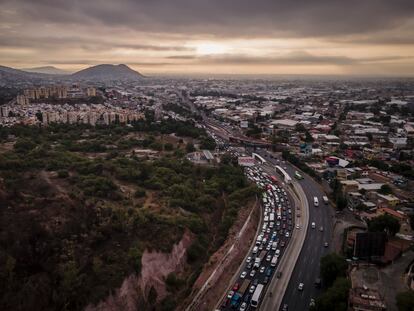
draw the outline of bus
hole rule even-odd
[[[297,171],[295,171],[294,175],[296,179],[301,180],[303,179],[303,176]]]
[[[317,197],[315,195],[314,200],[314,206],[317,206],[315,207],[319,206],[319,202]]]
[[[255,290],[251,299],[251,307],[256,308],[258,307],[260,300],[264,287],[264,285],[262,284],[258,284]]]

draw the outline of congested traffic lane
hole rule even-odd
[[[312,299],[314,299],[321,294],[321,290],[315,282],[319,277],[320,258],[329,253],[332,236],[333,224],[333,210],[328,204],[324,204],[322,198],[325,195],[318,184],[312,178],[305,174],[301,173],[304,178],[298,181],[304,192],[309,203],[309,223],[315,222],[315,229],[310,225],[307,231],[305,242],[293,272],[283,300],[282,305],[287,305],[289,310],[308,310]],[[281,165],[292,177],[298,169],[279,158],[271,156],[265,151],[261,149],[260,154],[264,156],[269,161],[276,165]],[[319,203],[318,207],[314,206],[314,197],[318,197]],[[303,289],[299,290],[299,283],[303,283]],[[329,244],[325,248],[325,243]],[[319,230],[322,226],[323,231]]]
[[[267,285],[274,275],[280,259],[290,239],[291,234],[294,227],[294,207],[288,194],[283,188],[278,185],[276,179],[263,171],[261,167],[246,168],[247,177],[254,182],[260,187],[266,189],[263,195],[262,201],[264,214],[263,217],[263,226],[256,240],[256,244],[252,251],[247,258],[245,265],[232,289],[224,300],[221,305],[221,310],[248,310],[256,301],[260,304],[265,293]],[[264,286],[261,295],[259,295],[261,285]]]

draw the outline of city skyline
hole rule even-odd
[[[183,0],[150,2],[142,1],[99,1],[77,2],[53,1],[12,1],[4,0],[0,14],[0,64],[17,68],[24,68],[51,65],[70,71],[74,71],[102,63],[125,63],[145,74],[298,74],[396,76],[411,76],[414,71],[414,2],[405,0],[393,1],[320,1],[293,3],[285,1],[231,1],[187,1]]]

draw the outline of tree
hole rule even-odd
[[[341,277],[341,278],[336,279],[332,287],[331,287],[316,300],[316,306],[311,310],[324,311],[329,311],[333,310],[338,311],[347,311],[347,304],[348,300],[349,290],[351,286],[350,281],[346,279]]]
[[[392,188],[389,185],[385,184],[384,185],[383,184],[378,192],[381,194],[386,195],[392,194],[393,192]]]
[[[399,311],[410,311],[414,310],[414,292],[412,291],[405,291],[407,292],[402,292],[398,293],[396,297],[397,305]]]
[[[313,142],[314,140],[312,136],[309,132],[310,131],[306,131],[305,134],[305,142]]]
[[[190,153],[196,151],[196,150],[193,144],[189,142],[188,144],[187,142],[186,149],[187,153]]]
[[[338,210],[342,210],[346,208],[348,206],[348,202],[347,198],[342,195],[342,193],[340,194],[338,194],[336,198],[336,206]]]
[[[409,216],[410,225],[412,230],[414,230],[414,214],[413,214]]]
[[[334,283],[335,279],[339,277],[343,277],[346,275],[347,265],[345,258],[335,253],[331,253],[321,258],[320,265],[320,274],[322,279],[325,286],[329,287]]]
[[[374,218],[368,222],[368,230],[371,232],[381,232],[386,231],[389,235],[393,236],[400,231],[400,224],[398,220],[387,214],[385,214]]]
[[[295,126],[295,130],[298,132],[306,132],[306,130],[305,126],[301,123],[297,123]]]

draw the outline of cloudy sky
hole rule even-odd
[[[0,64],[17,68],[51,65],[71,71],[102,63],[124,63],[146,74],[162,73],[251,74],[321,74],[414,76],[414,0],[202,0],[0,0]]]

